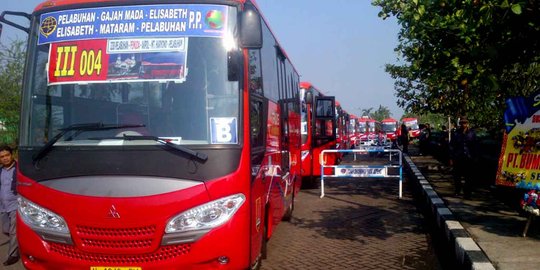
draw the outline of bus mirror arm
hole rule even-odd
[[[0,15],[0,22],[1,22],[26,32],[28,34],[30,30],[29,27],[25,27],[23,26],[8,20],[4,17],[7,15],[19,16],[27,18],[30,22],[31,18],[31,15],[27,13],[23,12],[5,11],[3,11]],[[0,36],[2,32],[2,26],[0,23]]]
[[[241,62],[240,52],[237,50],[232,50],[227,53],[227,63],[228,81],[238,81],[239,79],[239,74],[241,74],[241,70],[240,60]]]

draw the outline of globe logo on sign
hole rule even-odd
[[[224,20],[222,12],[217,10],[211,10],[206,14],[205,21],[208,26],[213,29],[221,29],[223,26]]]
[[[47,37],[53,33],[57,27],[57,20],[53,17],[47,17],[41,22],[40,27],[40,32],[46,37]]]

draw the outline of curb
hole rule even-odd
[[[454,245],[455,257],[459,265],[463,265],[464,269],[481,270],[495,270],[495,268],[485,253],[472,238],[439,196],[424,176],[416,166],[412,160],[407,154],[403,154],[407,168],[413,179],[417,181],[418,185],[421,189],[421,194],[422,198],[427,204],[436,220],[435,223],[444,234],[448,245]]]

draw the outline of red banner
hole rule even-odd
[[[101,81],[106,80],[109,62],[109,56],[106,54],[107,40],[90,40],[70,42],[52,43],[49,59],[49,84],[53,84],[66,82],[95,81]]]

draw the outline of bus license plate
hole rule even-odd
[[[98,266],[93,266],[89,269],[92,270],[142,270],[142,268],[140,267],[116,267]]]

